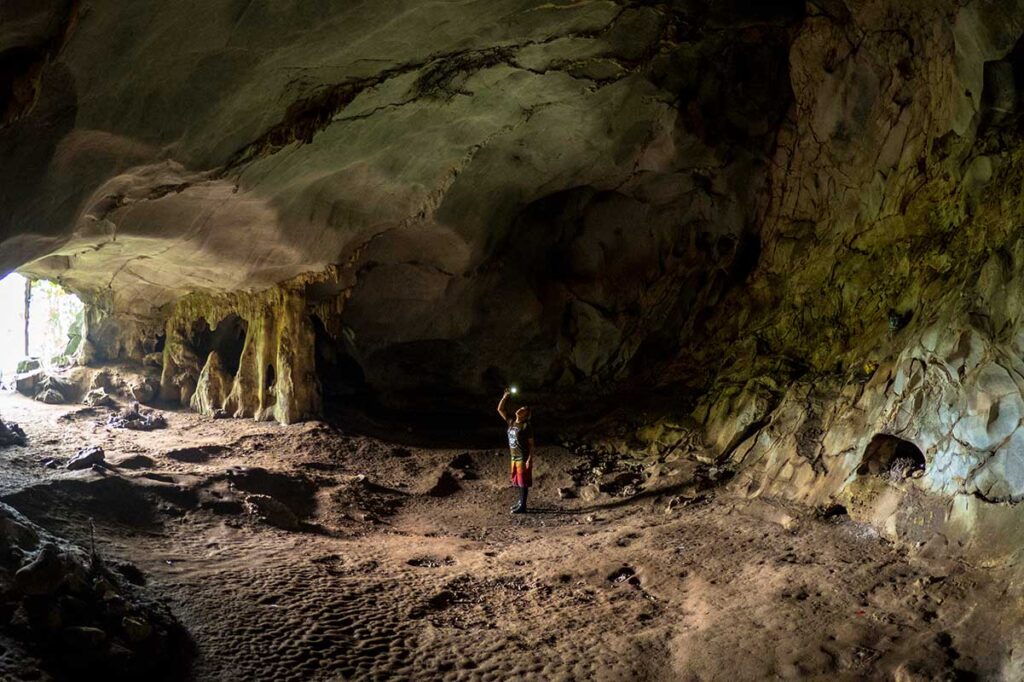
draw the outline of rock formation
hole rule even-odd
[[[1022,234],[1024,2],[875,0],[613,2],[543,3],[518,0],[307,5],[240,2],[207,3],[187,12],[172,4],[51,1],[0,7],[0,269],[58,280],[87,301],[85,358],[161,363],[160,397],[208,413],[293,423],[320,413],[325,400],[412,412],[489,410],[495,390],[514,381],[551,414],[597,414],[612,404],[627,404],[637,412],[621,446],[660,452],[689,448],[735,472],[734,488],[822,505],[840,502],[901,538],[941,537],[1002,560],[1017,552],[1024,483],[1024,303],[1016,291],[1024,271]],[[892,437],[890,455],[873,462],[879,436]]]
[[[0,502],[0,546],[3,550],[0,566],[0,586],[10,614],[0,629],[6,647],[0,668],[6,679],[73,679],[82,675],[112,679],[182,679],[194,654],[191,639],[166,606],[141,593],[129,577],[141,580],[141,572],[131,564],[114,563],[109,566],[96,554],[51,535],[7,505]]]

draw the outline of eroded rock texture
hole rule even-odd
[[[315,311],[325,347],[321,372],[339,377],[343,392],[368,387],[393,406],[409,406],[427,393],[466,403],[512,379],[542,394],[572,398],[581,384],[611,384],[675,352],[681,327],[752,270],[758,259],[757,196],[764,188],[778,126],[790,107],[789,48],[804,12],[801,2],[776,7],[507,2],[464,5],[214,3],[189,13],[160,4],[27,6],[8,9],[28,28],[5,38],[13,45],[42,43],[62,20],[74,28],[41,63],[35,85],[41,93],[3,131],[7,165],[1,266],[60,280],[93,302],[88,334],[97,359],[136,358],[154,350],[171,307],[187,293],[228,294],[285,284]],[[309,273],[328,273],[311,286],[296,285]],[[187,363],[203,368],[205,355]]]
[[[736,489],[846,505],[904,538],[929,528],[968,545],[979,528],[1013,526],[1024,494],[1021,342],[1021,202],[1024,3],[878,0],[610,2],[280,3],[237,1],[182,8],[162,2],[7,3],[0,10],[0,267],[58,279],[90,301],[87,349],[95,359],[161,359],[161,395],[206,413],[295,421],[318,413],[324,401],[369,400],[399,410],[490,408],[482,397],[513,380],[550,411],[623,404],[648,411],[629,447],[692,448],[736,471]],[[907,442],[860,474],[877,435]],[[983,550],[1004,557],[1021,545],[1012,540]]]

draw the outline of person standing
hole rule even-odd
[[[506,389],[497,407],[498,413],[506,423],[511,459],[511,485],[519,490],[518,503],[511,508],[511,514],[527,513],[527,497],[529,488],[532,484],[532,459],[534,451],[534,437],[530,418],[531,414],[529,406],[522,406],[516,410],[513,418],[508,416],[507,403],[511,393]]]

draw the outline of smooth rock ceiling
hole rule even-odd
[[[727,450],[777,406],[792,381],[866,379],[911,348],[1019,356],[1022,187],[1024,176],[1018,89],[1024,85],[1024,2],[933,0],[808,1],[680,0],[673,2],[478,0],[123,2],[108,0],[4,0],[0,10],[0,273],[14,269],[65,283],[110,320],[158,331],[184,294],[231,295],[279,286],[305,297],[367,385],[380,392],[436,390],[443,396],[478,396],[513,378],[544,399],[578,399],[598,389],[674,386],[708,396],[703,414]],[[92,340],[107,357],[140,355],[147,344],[126,342],[96,323]],[[958,390],[964,374],[942,379]]]

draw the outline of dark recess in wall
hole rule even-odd
[[[236,314],[230,314],[219,323],[215,329],[211,329],[204,320],[197,320],[192,326],[190,340],[190,345],[201,363],[205,363],[210,352],[216,351],[220,357],[225,370],[232,376],[236,374],[238,370],[247,332],[247,322]]]

